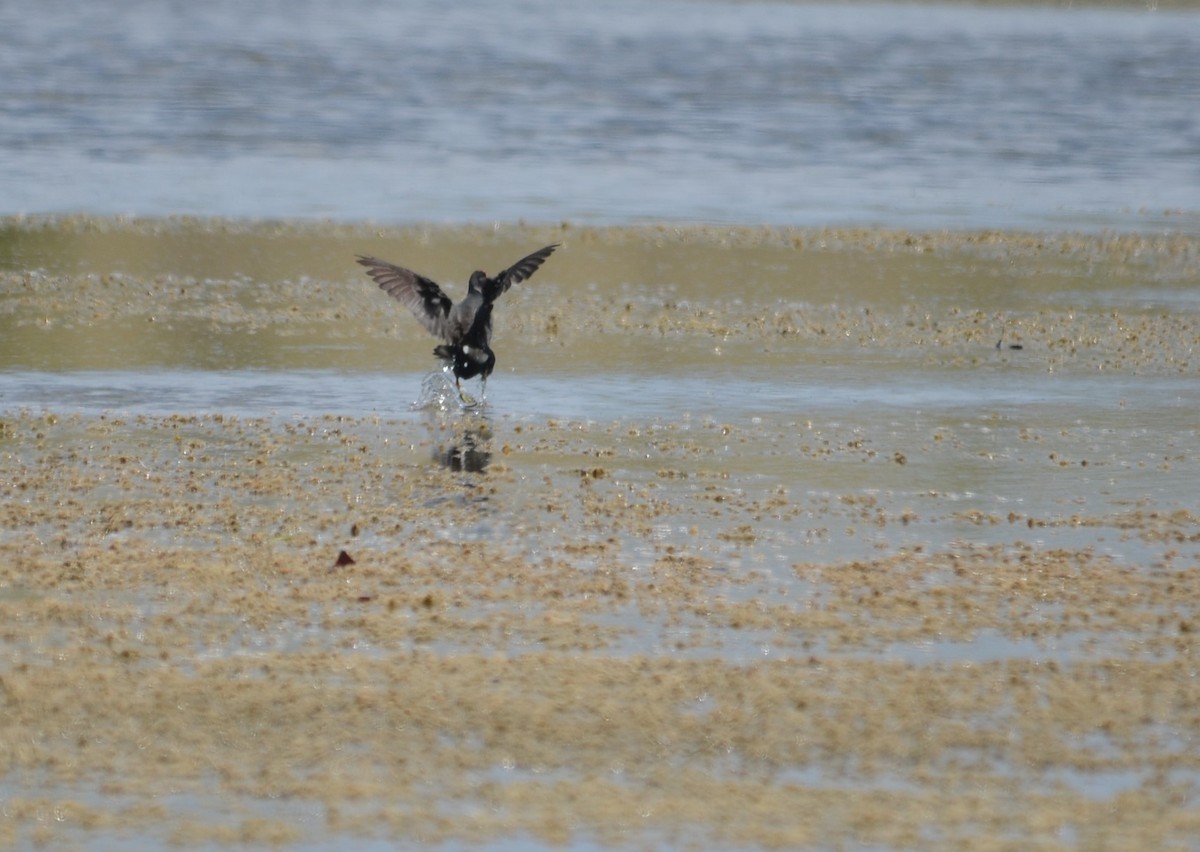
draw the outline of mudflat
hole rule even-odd
[[[196,220],[8,219],[0,229],[0,844],[57,847],[260,844],[305,849],[344,843],[634,847],[1189,848],[1200,833],[1200,439],[1200,242],[1181,236],[570,227],[421,228]],[[355,253],[375,254],[435,277],[456,297],[477,265],[491,272],[549,241],[565,247],[496,308],[498,367],[484,408],[413,411],[434,341],[354,267]]]

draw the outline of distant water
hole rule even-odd
[[[618,223],[658,220],[823,225],[1200,230],[1200,14],[1148,11],[764,3],[711,0],[610,0],[588,4],[530,0],[509,3],[353,0],[338,2],[123,0],[0,4],[0,213],[172,214],[438,222],[507,221]]]

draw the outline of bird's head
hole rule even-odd
[[[484,283],[488,280],[485,272],[481,271],[474,271],[469,280],[469,291],[475,293],[484,294]]]

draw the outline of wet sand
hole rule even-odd
[[[8,221],[0,229],[0,369],[50,375],[95,370],[263,370],[407,371],[376,411],[292,408],[254,413],[95,410],[70,398],[37,409],[0,399],[0,555],[0,845],[56,847],[259,844],[308,849],[343,843],[622,847],[1191,848],[1200,832],[1200,609],[1200,455],[1197,451],[1198,240],[1184,237],[545,227],[440,228],[86,220]],[[489,269],[553,240],[565,248],[497,311],[498,368],[486,415],[409,413],[431,341],[353,267],[357,251],[402,261],[458,287],[477,261]],[[725,378],[767,386],[830,375],[851,386],[881,377],[928,402],[807,399],[797,387],[756,407],[702,398],[654,405],[655,384]],[[521,385],[543,379],[626,382],[638,404],[595,417],[555,416],[553,397],[519,409]],[[1009,381],[1008,397],[970,395]]]

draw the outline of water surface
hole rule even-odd
[[[977,847],[1000,833],[1026,846],[1127,837],[1145,849],[1187,844],[1200,803],[1196,740],[1200,465],[1196,240],[1192,237],[725,228],[427,227],[74,217],[4,221],[0,239],[0,673],[10,753],[0,777],[10,844],[328,847],[630,848],[686,844],[747,847]],[[534,277],[507,292],[496,309],[497,368],[483,409],[412,410],[430,380],[432,338],[353,263],[357,251],[409,263],[459,295],[473,266],[494,270],[551,241],[564,244]]]
[[[812,225],[879,224],[908,228],[1157,229],[1197,230],[1200,181],[1200,16],[1190,12],[1110,9],[612,0],[586,6],[530,0],[514,4],[406,2],[260,3],[251,10],[228,0],[200,5],[119,0],[92,6],[55,3],[0,8],[0,213],[188,214],[409,222],[512,221],[605,223],[661,220]]]

